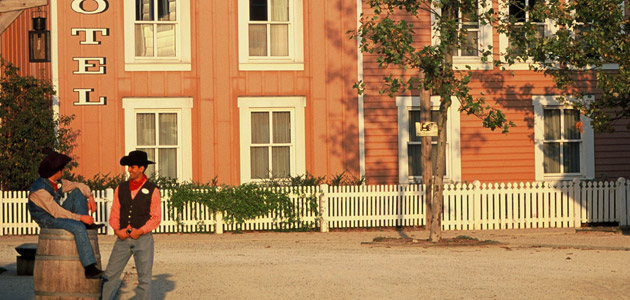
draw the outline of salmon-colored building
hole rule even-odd
[[[264,178],[302,175],[333,176],[345,172],[356,177],[365,176],[370,184],[419,182],[419,142],[413,125],[418,117],[419,98],[404,94],[393,98],[378,95],[375,91],[388,71],[378,68],[374,56],[360,54],[355,40],[349,39],[348,30],[356,29],[361,12],[371,12],[365,1],[261,0],[90,0],[68,1],[52,1],[46,6],[25,9],[2,34],[0,47],[3,56],[22,68],[24,73],[51,79],[58,92],[56,109],[62,114],[76,116],[71,126],[81,132],[73,154],[79,161],[78,173],[88,177],[99,173],[116,175],[124,171],[118,160],[132,149],[144,149],[156,163],[151,172],[184,180],[206,182],[216,177],[220,183],[239,184]],[[630,173],[630,142],[628,131],[621,125],[615,134],[594,134],[587,119],[581,117],[586,125],[582,133],[564,125],[581,118],[559,102],[551,79],[528,70],[526,65],[514,65],[509,73],[482,62],[477,53],[459,53],[455,60],[457,66],[471,65],[475,71],[473,94],[485,94],[487,103],[503,110],[516,125],[507,135],[482,128],[480,120],[457,111],[457,104],[451,108],[448,127],[447,181],[526,181],[628,177]],[[29,62],[27,37],[32,17],[44,11],[51,37],[50,62]],[[508,42],[491,27],[478,24],[471,32],[480,43],[504,50]],[[417,19],[416,27],[421,43],[431,43],[431,19],[428,15]],[[360,97],[352,87],[360,79],[368,84],[368,94]],[[542,23],[544,30],[551,30],[549,24]],[[495,0],[494,9],[501,9]]]

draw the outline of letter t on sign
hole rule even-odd
[[[102,42],[96,40],[96,32],[100,32],[102,37],[103,36],[108,36],[109,32],[108,28],[72,28],[71,31],[71,35],[74,36],[78,36],[80,31],[85,32],[85,40],[81,41],[80,42],[81,45],[98,45]]]
[[[106,105],[106,97],[99,97],[100,102],[90,102],[89,99],[89,93],[94,91],[94,90],[90,88],[86,88],[82,89],[80,88],[76,88],[78,89],[73,89],[73,91],[78,93],[78,102],[74,102],[75,107],[76,106],[93,105]]]

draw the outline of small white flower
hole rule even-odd
[[[57,189],[61,189],[62,188],[62,184],[61,183],[57,183]]]
[[[145,188],[142,188],[141,192],[144,194],[148,194],[149,192],[149,190]]]

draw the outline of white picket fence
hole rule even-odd
[[[579,227],[583,224],[614,223],[624,227],[630,225],[630,194],[630,181],[621,178],[616,181],[594,182],[565,181],[561,182],[505,183],[498,184],[462,183],[445,185],[442,230],[475,230],[525,228],[556,228]],[[426,225],[424,190],[423,185],[391,185],[335,186],[322,185],[313,187],[302,187],[300,193],[289,193],[303,222],[326,232],[331,228],[402,227]],[[200,204],[191,204],[179,211],[169,209],[170,191],[162,191],[162,221],[156,232],[161,233],[186,232],[216,232],[243,230],[275,230],[283,228],[272,215],[248,221],[239,226],[224,222],[221,213],[214,214]],[[28,192],[1,192],[0,203],[0,235],[21,235],[38,234],[39,228],[31,219],[26,207]],[[106,223],[111,205],[113,190],[94,191],[98,207],[95,221]],[[304,194],[318,196],[318,213],[312,213]],[[101,233],[113,234],[112,228],[102,228]]]

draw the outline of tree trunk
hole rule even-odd
[[[432,142],[432,137],[421,137],[421,153],[422,175],[422,182],[424,190],[426,225],[431,224],[433,217],[431,204],[432,194],[432,186],[433,170],[431,158]],[[430,98],[431,94],[430,91],[425,89],[421,85],[420,90],[420,106],[421,104],[420,119],[421,122],[431,122],[431,102]],[[422,72],[419,78],[424,79],[424,75]]]
[[[440,109],[440,116],[438,122],[438,137],[435,174],[432,188],[433,192],[433,196],[431,200],[431,204],[434,218],[430,224],[430,241],[435,242],[439,242],[441,239],[441,223],[443,208],[443,195],[445,170],[446,142],[448,110],[450,106],[450,100],[443,100]]]
[[[451,103],[451,95],[447,95],[441,94],[440,109],[440,114],[438,122],[438,135],[436,163],[432,188],[431,209],[433,218],[430,224],[430,234],[429,241],[438,243],[441,239],[441,224],[443,209],[443,195],[445,168],[447,123],[448,113]],[[443,17],[447,20],[453,20],[455,25],[458,23],[459,1],[447,1],[442,8]],[[441,68],[445,68],[444,73],[450,73],[452,69],[454,45],[447,42],[445,46],[445,61]],[[454,27],[446,27],[441,34],[442,37],[458,35],[458,24]]]

